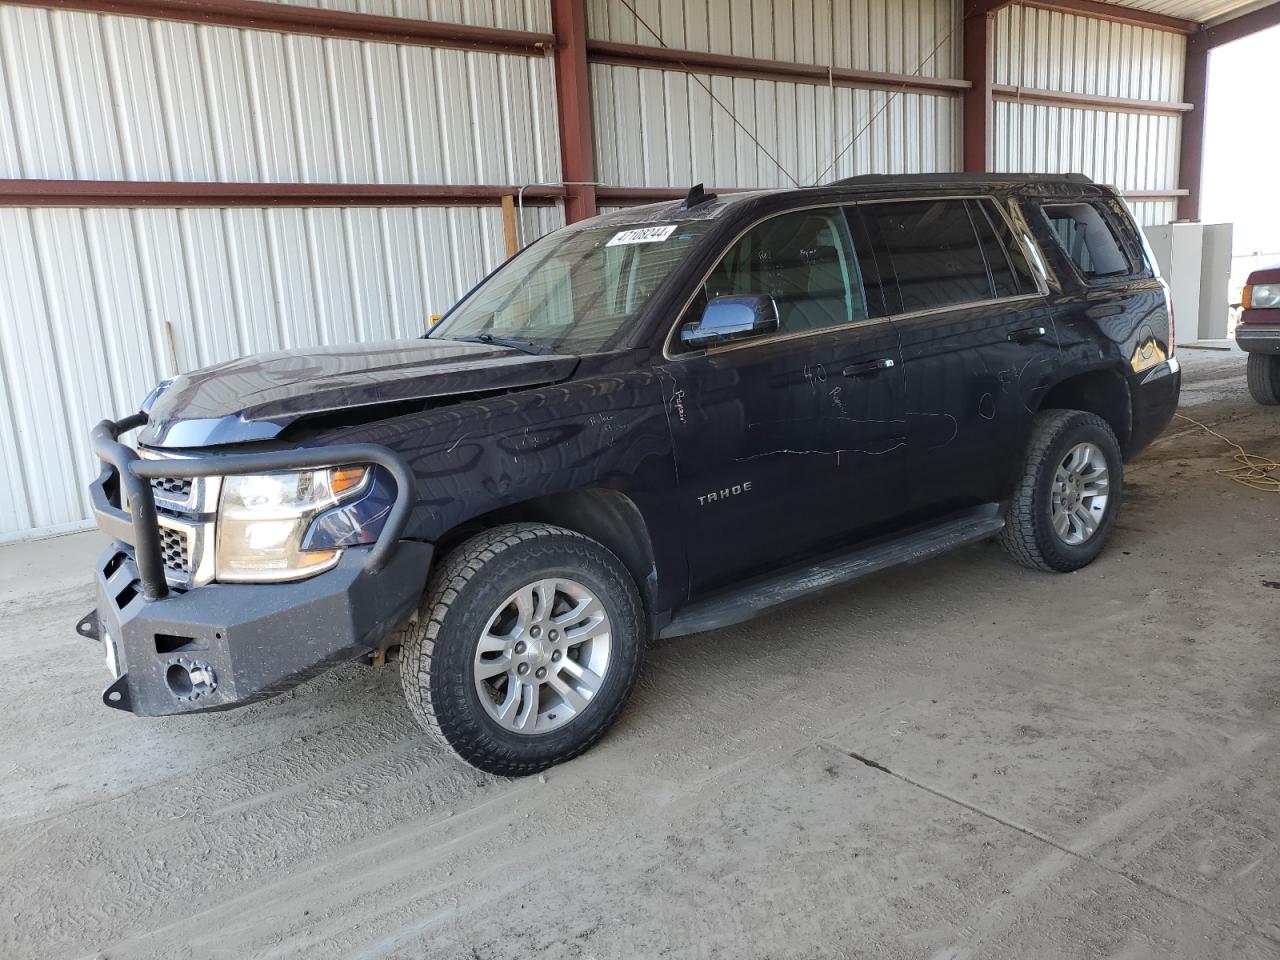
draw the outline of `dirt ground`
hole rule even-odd
[[[454,763],[413,726],[394,671],[349,666],[275,701],[220,715],[143,720],[104,709],[98,695],[107,678],[96,649],[71,631],[92,600],[86,573],[100,541],[90,534],[0,549],[0,958],[232,958],[881,958],[1280,957],[1280,524],[1280,495],[1249,491],[1213,474],[1228,462],[1224,445],[1181,420],[1127,470],[1126,500],[1113,543],[1096,565],[1072,575],[1036,574],[1011,565],[991,543],[878,577],[734,628],[657,646],[621,724],[589,755],[537,778],[508,782]],[[1258,452],[1280,460],[1280,409],[1255,407],[1245,393],[1243,355],[1184,349],[1184,410]]]

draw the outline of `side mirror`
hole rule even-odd
[[[772,297],[765,295],[730,295],[717,297],[709,301],[700,320],[683,324],[680,335],[681,343],[689,347],[709,347],[752,338],[776,332],[779,328],[778,308]]]

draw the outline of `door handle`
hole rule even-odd
[[[843,370],[843,376],[848,377],[861,377],[877,373],[881,371],[895,367],[895,361],[891,358],[881,358],[872,361],[850,365]]]
[[[1119,315],[1124,312],[1124,308],[1118,304],[1105,304],[1088,308],[1085,312],[1086,317],[1090,319],[1101,319]]]
[[[1045,327],[1030,327],[1018,329],[1011,332],[1007,335],[1007,340],[1019,343],[1027,343],[1043,337],[1047,335],[1047,331]]]

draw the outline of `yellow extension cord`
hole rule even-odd
[[[1223,441],[1236,451],[1233,458],[1238,465],[1231,468],[1215,470],[1218,475],[1242,484],[1250,488],[1267,492],[1280,492],[1280,477],[1272,476],[1272,472],[1280,469],[1280,463],[1262,456],[1248,453],[1243,447],[1201,422],[1179,413],[1175,416],[1199,427],[1209,434]]]

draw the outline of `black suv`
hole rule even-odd
[[[531,773],[586,750],[618,716],[634,684],[646,641],[730,625],[805,594],[993,536],[1022,564],[1056,572],[1088,565],[1108,541],[1122,494],[1122,466],[1168,423],[1180,394],[1166,289],[1131,217],[1114,191],[1077,176],[857,177],[821,188],[712,195],[695,186],[686,199],[603,215],[544,236],[493,272],[421,340],[274,353],[226,363],[162,383],[134,417],[98,425],[92,439],[105,468],[91,489],[100,526],[115,540],[97,565],[98,606],[77,629],[103,642],[112,677],[105,703],[146,716],[226,709],[279,692],[343,660],[399,661],[408,704],[419,722],[477,768],[509,775]],[[141,427],[135,452],[118,437]]]

